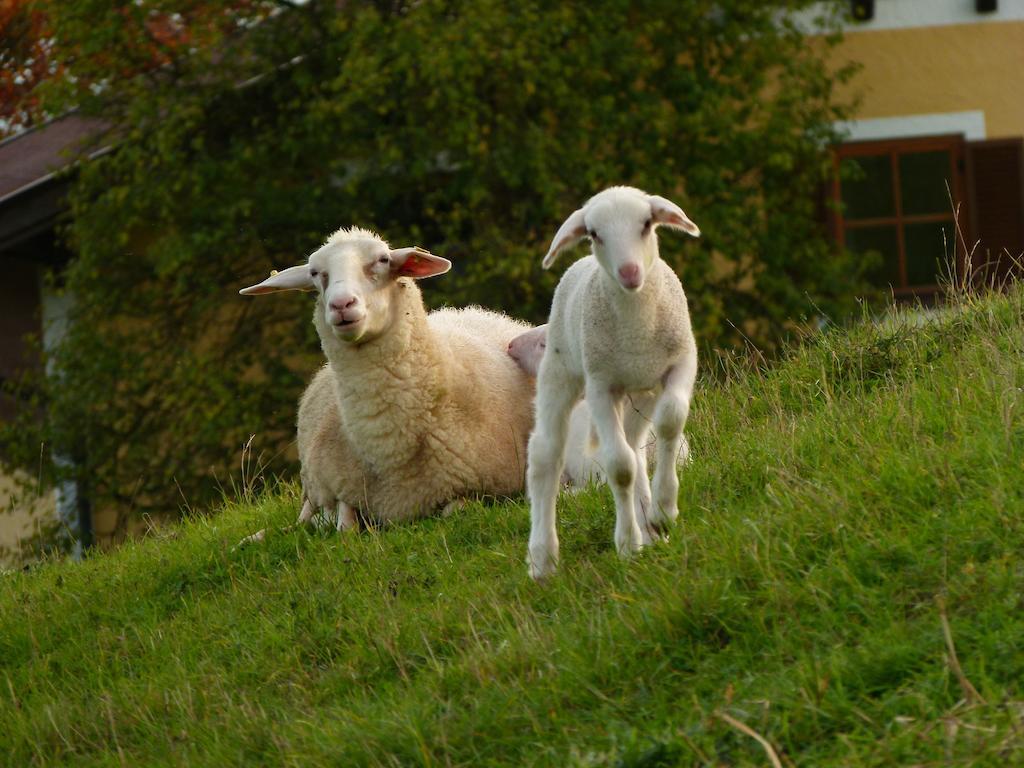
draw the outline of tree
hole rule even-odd
[[[431,302],[478,302],[538,322],[545,318],[556,276],[540,271],[539,260],[560,221],[591,194],[612,183],[629,183],[676,199],[705,233],[694,244],[663,236],[662,254],[683,276],[698,336],[706,346],[740,344],[744,336],[769,349],[801,318],[818,312],[842,314],[858,276],[848,260],[830,250],[815,216],[814,192],[831,169],[825,148],[846,108],[833,99],[837,75],[825,66],[831,37],[812,45],[785,12],[811,6],[811,2],[604,0],[581,4],[488,0],[477,2],[238,2],[137,3],[110,8],[107,2],[42,0],[68,75],[50,84],[45,96],[54,110],[72,104],[115,125],[117,150],[79,168],[66,235],[78,255],[66,276],[76,300],[72,327],[54,358],[66,382],[47,388],[44,432],[14,440],[35,458],[44,435],[79,459],[74,470],[97,504],[112,504],[134,513],[175,511],[184,497],[197,508],[212,500],[251,434],[275,471],[286,469],[296,399],[319,358],[306,304],[294,296],[256,302],[236,297],[236,289],[272,269],[300,262],[336,227],[354,223],[377,228],[395,243],[417,243],[454,260],[456,269],[427,290]]]
[[[50,67],[49,50],[51,43],[44,14],[26,0],[0,0],[0,139],[15,134],[39,121],[42,115],[40,100],[34,92],[39,83],[59,73]]]

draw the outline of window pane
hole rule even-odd
[[[899,155],[902,212],[906,215],[937,213],[948,213],[952,210],[947,189],[947,183],[952,188],[951,171],[951,153],[946,150]]]
[[[845,233],[846,248],[868,260],[867,278],[874,284],[881,287],[890,286],[900,288],[898,236],[896,225],[847,229]]]
[[[949,275],[948,259],[952,259],[955,252],[953,236],[953,222],[940,222],[909,224],[905,225],[904,233],[906,253],[908,286],[926,286],[935,285],[938,281],[938,275]]]
[[[891,163],[889,155],[849,157],[845,159],[841,183],[841,196],[844,207],[844,217],[848,220],[895,216]]]

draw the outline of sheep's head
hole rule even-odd
[[[242,295],[254,295],[285,290],[317,291],[319,296],[318,310],[323,312],[322,323],[318,320],[317,327],[348,343],[362,343],[379,337],[393,322],[393,294],[398,288],[398,279],[404,277],[416,279],[441,274],[450,270],[451,262],[417,247],[394,249],[372,232],[356,228],[338,230],[325,244],[310,256],[307,264],[298,265],[273,274],[261,283],[241,290]]]
[[[655,230],[660,225],[682,230],[695,237],[700,236],[700,230],[677,205],[663,197],[647,194],[638,189],[620,186],[607,189],[594,196],[581,208],[573,213],[560,227],[542,264],[545,269],[551,266],[561,251],[573,245],[586,236],[591,240],[594,254],[603,269],[627,292],[638,292],[643,286],[646,274],[658,257],[658,248]]]
[[[530,376],[536,377],[539,369],[540,363],[546,348],[546,340],[547,324],[544,324],[513,338],[508,345],[507,351],[521,369]]]

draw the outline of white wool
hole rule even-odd
[[[338,529],[355,526],[357,513],[377,522],[409,520],[475,495],[513,495],[523,489],[527,438],[532,420],[533,382],[506,353],[508,342],[529,327],[504,315],[474,307],[426,312],[414,278],[441,274],[450,264],[417,248],[394,249],[369,230],[350,228],[336,231],[306,264],[286,270],[243,292],[297,289],[318,291],[313,317],[327,361],[301,397],[297,420],[298,444],[305,501],[299,522],[306,522],[321,507],[338,515]]]

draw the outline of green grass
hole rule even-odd
[[[547,586],[530,583],[523,560],[529,523],[523,500],[472,505],[464,514],[360,535],[272,532],[264,544],[233,552],[238,538],[266,524],[281,530],[296,514],[299,499],[293,486],[76,564],[57,562],[0,577],[0,761],[8,764],[127,765],[768,765],[769,752],[737,723],[766,738],[785,766],[1024,765],[1024,290],[969,300],[923,324],[897,312],[885,322],[817,336],[766,373],[730,365],[719,383],[701,387],[689,429],[695,462],[682,473],[681,522],[669,541],[624,564],[613,554],[611,497],[604,489],[560,499],[562,570]],[[942,629],[945,616],[962,672],[959,677]]]

